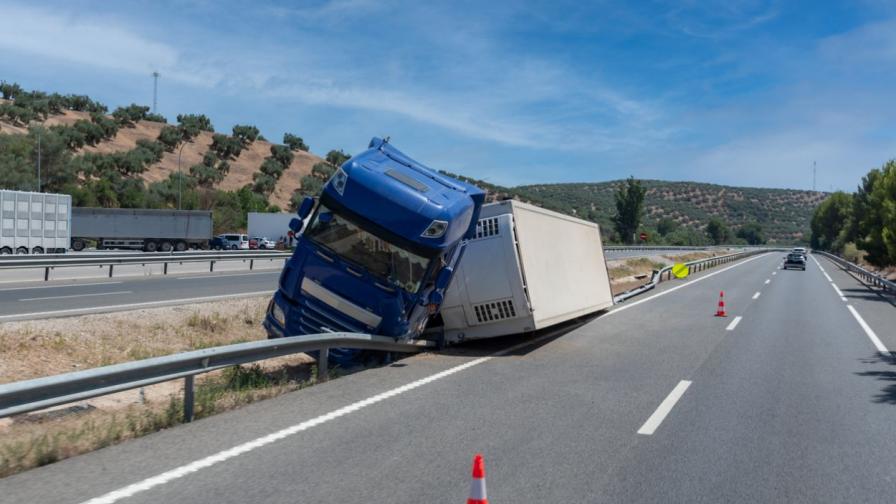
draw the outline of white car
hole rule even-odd
[[[255,237],[254,240],[256,240],[258,249],[272,249],[276,248],[276,243],[268,238],[266,237]]]

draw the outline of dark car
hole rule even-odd
[[[219,236],[212,238],[209,242],[209,248],[213,250],[221,250],[227,247],[227,245],[223,239]]]
[[[786,258],[783,265],[783,269],[799,269],[805,271],[806,267],[806,258],[802,254],[798,253],[789,253]]]

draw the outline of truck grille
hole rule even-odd
[[[499,225],[497,216],[492,218],[480,219],[477,224],[475,239],[485,238],[487,237],[499,235]]]
[[[299,299],[298,310],[291,311],[292,327],[298,327],[302,334],[317,334],[331,331],[336,332],[350,332],[363,333],[370,332],[363,325],[349,318],[319,301],[303,294]]]
[[[512,299],[507,299],[501,301],[482,303],[477,305],[473,305],[474,310],[478,323],[482,323],[501,320],[516,317],[515,310]]]

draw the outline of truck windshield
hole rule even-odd
[[[425,274],[430,259],[417,255],[366,231],[323,205],[320,205],[315,218],[304,233],[304,237],[329,249],[346,260],[358,264],[373,275],[387,280],[392,285],[413,293],[418,290]]]

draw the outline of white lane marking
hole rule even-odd
[[[752,297],[753,300],[758,299],[760,297],[761,293],[762,292],[756,292]]]
[[[273,270],[268,271],[264,271],[248,273],[232,274],[228,274],[224,272],[218,274],[198,275],[192,276],[174,277],[178,280],[187,280],[196,279],[234,277],[246,276],[259,275],[265,274],[269,275],[272,273],[279,273],[279,270]]]
[[[764,284],[768,284],[770,283],[771,279],[766,279],[764,283]]]
[[[9,291],[28,290],[52,288],[57,288],[80,287],[85,286],[108,285],[121,284],[121,281],[113,281],[111,282],[80,283],[53,285],[47,285],[28,287],[16,287],[0,288],[0,291]]]
[[[876,334],[864,320],[854,307],[851,305],[846,305],[861,327],[879,352],[885,356],[890,356],[890,352],[881,341]]]
[[[742,316],[736,316],[732,321],[726,328],[727,331],[733,331],[742,319]]]
[[[660,425],[691,384],[691,381],[682,380],[676,386],[662,402],[656,410],[636,433],[646,435],[652,435]]]
[[[42,312],[20,313],[5,315],[0,315],[0,321],[66,316],[113,311],[127,310],[131,309],[161,307],[180,304],[186,302],[194,303],[226,299],[257,296],[262,295],[272,295],[274,291],[257,291],[245,293],[189,298],[126,304],[101,306],[85,308],[68,309]]]
[[[91,297],[112,295],[123,294],[129,294],[134,291],[114,291],[112,292],[92,293],[80,294],[57,296],[40,297],[30,298],[25,298],[19,299],[20,302],[35,301],[45,300],[62,299],[72,298],[87,297]]]
[[[113,491],[87,501],[81,504],[110,504],[172,481],[291,436],[383,401],[486,362],[500,356],[509,354],[519,349],[536,344],[543,340],[555,337],[553,332],[528,341],[523,342],[487,356],[476,359],[404,385],[375,395],[316,417],[222,451]]]
[[[831,283],[830,286],[831,284],[833,288],[840,297],[845,301],[846,299],[842,292],[835,283]]]
[[[832,278],[825,272],[823,272],[823,274],[827,281],[832,282],[833,282]]]
[[[815,257],[814,255],[812,256],[810,256],[819,268],[823,270],[823,268],[819,262]]]
[[[689,282],[663,291],[649,297],[630,303],[626,303],[621,305],[616,305],[616,307],[602,317],[607,317],[643,303],[670,293],[682,288],[687,287],[708,278],[762,257],[767,257],[767,252],[742,261],[722,269],[700,277]]]
[[[772,274],[773,276],[777,274],[776,270],[775,272],[772,272]]]

